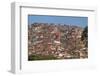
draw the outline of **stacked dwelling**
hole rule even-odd
[[[66,25],[56,24],[40,23],[35,23],[31,25],[30,26],[28,29],[28,52],[29,56],[32,55],[41,55],[45,56],[52,55],[57,58],[60,59],[75,58],[83,58],[87,57],[87,50],[83,49],[85,48],[84,45],[81,40],[81,36],[83,29],[83,28],[76,26]],[[86,50],[85,51],[85,54],[84,51],[82,49]]]

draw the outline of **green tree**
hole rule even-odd
[[[82,34],[81,40],[82,40],[85,45],[85,47],[88,47],[88,26],[86,26],[83,31]]]

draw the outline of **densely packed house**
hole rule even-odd
[[[87,46],[86,48],[82,40],[81,39],[82,34],[83,30],[83,28],[75,25],[58,24],[48,23],[34,23],[28,26],[28,54],[29,56],[34,55],[41,55],[46,56],[51,55],[59,59],[65,59],[80,58],[86,58],[88,57],[87,53],[88,55]]]

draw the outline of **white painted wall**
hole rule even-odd
[[[97,69],[93,69],[93,67],[91,70],[81,69],[75,69],[67,71],[59,72],[46,73],[34,74],[25,74],[21,76],[34,76],[32,75],[37,76],[100,76],[100,72],[99,74],[100,68],[100,54],[99,56],[100,50],[99,46],[100,44],[100,25],[99,27],[100,23],[99,21],[100,19],[100,0],[1,0],[0,3],[0,76],[12,76],[14,75],[8,72],[10,69],[10,59],[11,53],[10,55],[11,51],[10,52],[11,48],[11,39],[10,41],[11,37],[10,38],[11,34],[11,10],[10,6],[11,2],[17,1],[18,2],[27,2],[31,3],[32,2],[37,4],[44,3],[50,3],[52,5],[63,6],[70,5],[74,6],[72,5],[81,6],[93,6],[97,7],[98,11],[96,12],[98,13],[97,16],[97,22],[96,26],[98,27],[98,41],[96,45],[98,46],[97,50],[98,49],[97,57],[98,56],[97,64],[98,68]],[[17,76],[19,76],[18,74]]]

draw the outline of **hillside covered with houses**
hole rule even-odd
[[[85,45],[88,43],[87,39],[83,39],[84,37],[83,32],[84,34],[84,28],[82,27],[80,27],[76,25],[71,25],[61,24],[45,23],[34,23],[30,25],[28,25],[28,60],[44,60],[65,59],[73,59],[88,58],[88,46]],[[86,33],[85,33],[86,35],[88,34]]]

